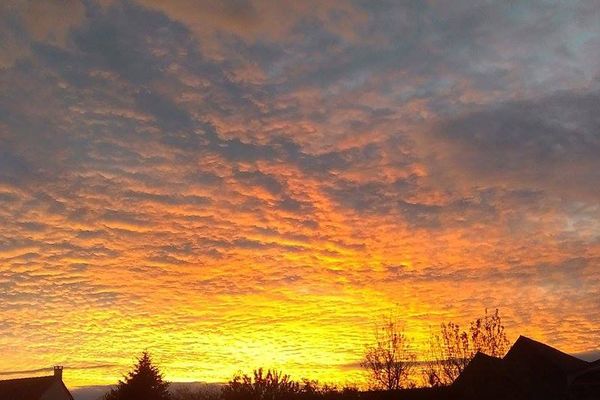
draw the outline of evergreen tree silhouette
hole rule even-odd
[[[110,391],[105,397],[106,400],[170,400],[171,396],[168,390],[169,383],[163,380],[163,376],[160,372],[157,366],[153,365],[151,358],[148,352],[143,352],[137,363],[129,373],[123,379],[119,381],[117,388]]]

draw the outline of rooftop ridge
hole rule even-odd
[[[553,365],[554,367],[566,372],[570,372],[589,367],[590,363],[586,361],[564,352],[553,347],[525,336],[521,335],[514,343],[506,354],[503,359],[509,363],[521,363],[523,360],[532,356],[542,359],[549,365]]]
[[[46,375],[42,376],[26,377],[18,378],[4,379],[0,379],[0,383],[12,382],[15,381],[34,380],[39,380],[43,379],[52,380],[56,377],[53,375]]]
[[[554,353],[559,353],[567,357],[579,360],[588,363],[585,360],[562,351],[545,343],[536,340],[526,336],[520,335],[513,345],[512,345],[507,354],[515,347],[523,343],[534,344],[536,347],[532,347],[537,351],[539,348],[543,348],[551,351]]]
[[[39,377],[17,378],[0,381],[0,399],[28,399],[35,400],[40,399],[43,394],[50,388],[58,383],[64,385],[63,381],[59,381],[53,376],[37,376]]]

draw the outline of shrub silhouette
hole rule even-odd
[[[277,371],[268,369],[265,375],[263,367],[253,371],[252,377],[246,374],[236,374],[230,382],[223,388],[222,397],[225,400],[269,400],[288,399],[293,397],[300,392],[300,384],[292,379],[287,375]]]

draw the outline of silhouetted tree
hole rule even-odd
[[[106,400],[170,400],[171,398],[168,389],[169,383],[163,380],[163,377],[158,368],[154,365],[148,352],[143,352],[137,363],[129,373],[118,384],[117,388],[110,391],[105,397]]]
[[[253,376],[239,373],[235,375],[231,381],[223,388],[222,394],[223,400],[271,400],[288,399],[293,397],[300,393],[301,388],[299,383],[291,379],[289,375],[285,375],[280,372],[268,369],[266,375],[261,367],[253,372]]]
[[[449,385],[461,374],[478,351],[494,357],[501,357],[506,353],[509,343],[498,309],[491,315],[486,308],[485,315],[471,322],[468,331],[462,330],[458,324],[452,322],[440,324],[440,334],[433,334],[430,343],[430,354],[431,362],[425,370],[426,383],[431,386],[438,386]]]
[[[397,320],[390,316],[381,325],[376,327],[374,344],[367,346],[361,366],[366,369],[369,375],[371,386],[377,389],[392,390],[408,387],[410,371],[414,365],[415,355],[411,350],[409,341],[401,329]]]

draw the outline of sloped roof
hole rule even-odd
[[[501,359],[478,352],[453,384],[453,390],[458,397],[462,399],[509,399],[514,400],[525,399],[520,383],[514,378]]]
[[[569,376],[576,371],[580,371],[588,367],[589,363],[529,338],[521,336],[514,344],[504,358],[507,367],[521,383],[526,393],[527,398],[550,400],[560,400],[567,398],[569,390]]]
[[[44,377],[39,377],[15,379],[0,381],[0,399],[5,400],[35,400],[40,398],[52,385],[55,381],[55,376],[46,376]]]
[[[492,357],[478,352],[452,386],[456,397],[461,400],[482,399],[490,400],[495,399],[509,400],[526,399],[533,399],[556,400],[566,398],[570,390],[570,383],[574,382],[576,386],[583,388],[578,391],[586,393],[597,387],[599,376],[600,366],[598,362],[590,363],[569,355],[551,347],[521,335],[503,359]]]
[[[503,374],[503,367],[501,359],[483,354],[485,353],[478,352],[466,367],[462,374],[457,378],[454,384],[458,386],[465,383],[468,379],[476,376],[487,375],[496,377]]]
[[[590,363],[560,351],[547,345],[521,335],[511,348],[504,358],[509,364],[527,362],[533,359],[541,359],[545,364],[550,365],[564,373],[568,373],[587,368]]]

